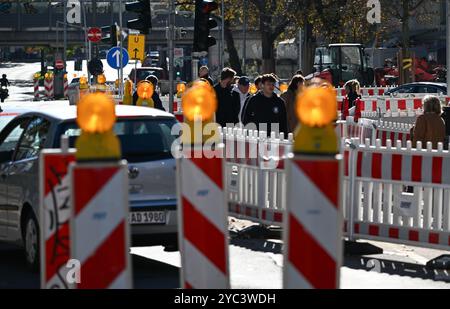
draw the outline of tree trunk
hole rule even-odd
[[[227,49],[229,54],[229,59],[231,68],[236,71],[238,76],[241,76],[242,74],[241,62],[236,48],[234,43],[234,39],[230,28],[230,23],[229,21],[225,21],[225,25],[224,29],[225,35],[225,40],[227,45]]]
[[[272,23],[272,19],[271,15],[260,13],[260,27],[262,46],[262,73],[265,74],[271,73],[275,73],[275,61],[274,44],[274,40],[270,31],[270,26]]]
[[[302,61],[303,65],[303,72],[305,76],[306,76],[312,73],[313,71],[314,64],[315,48],[316,47],[315,40],[312,30],[313,30],[313,28],[312,24],[308,22],[307,18],[305,18],[304,26],[305,30],[305,35],[303,47],[303,57]]]
[[[409,48],[410,42],[409,13],[410,15],[410,0],[403,0],[403,8],[402,31],[402,51],[403,59],[408,58],[410,58]],[[413,70],[411,67],[410,69],[404,70],[404,78],[403,82],[408,83],[412,82],[413,78],[412,74],[414,74],[412,70]],[[403,70],[403,63],[401,63],[401,67]]]

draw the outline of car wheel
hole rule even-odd
[[[39,268],[39,256],[40,252],[39,251],[40,247],[39,240],[39,230],[38,226],[37,221],[33,213],[29,212],[26,218],[23,237],[25,248],[25,255],[27,266],[34,271],[37,271]]]

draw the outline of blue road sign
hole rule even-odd
[[[208,65],[208,58],[206,57],[202,58],[199,60],[199,62],[201,66],[205,66]]]
[[[114,47],[109,50],[107,54],[107,61],[108,65],[114,69],[120,69],[120,48],[118,47]],[[129,55],[126,49],[122,48],[122,55],[123,53],[122,60],[122,67],[126,66],[128,64],[129,60]]]

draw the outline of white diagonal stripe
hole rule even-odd
[[[131,283],[130,272],[129,272],[125,269],[124,269],[121,274],[118,275],[108,288],[109,289],[130,289],[132,288]]]
[[[227,231],[226,220],[227,213],[225,204],[224,193],[203,171],[188,159],[181,159],[181,190],[182,196],[188,199],[190,203],[208,219],[218,229],[223,232]]]
[[[122,221],[127,220],[127,211],[128,205],[124,205],[122,196],[127,193],[128,188],[124,187],[124,179],[127,175],[122,168],[117,171],[107,184],[91,199],[89,203],[75,218],[75,225],[72,229],[77,232],[73,235],[75,246],[73,250],[75,258],[83,264],[91,255],[110,235]]]
[[[313,289],[313,287],[302,275],[288,260],[286,264],[284,267],[284,272],[283,276],[284,284],[283,288],[288,289]]]
[[[196,289],[225,289],[229,288],[229,280],[227,275],[223,273],[213,264],[186,239],[184,239],[184,253],[182,269],[184,275],[183,277],[185,282],[187,282]]]
[[[338,211],[323,194],[299,168],[296,164],[292,164],[292,178],[290,182],[291,187],[289,191],[291,196],[288,197],[288,200],[299,203],[301,205],[289,205],[290,211],[308,232],[335,261],[338,261],[338,244],[341,240],[338,237],[338,231],[342,227],[338,225]]]

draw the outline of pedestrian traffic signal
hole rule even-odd
[[[212,0],[196,0],[195,5],[195,13],[194,46],[194,52],[199,52],[208,51],[209,47],[216,45],[216,39],[210,35],[210,30],[217,27],[217,22],[211,18],[210,19],[211,12],[218,9],[218,3]]]
[[[151,27],[152,29],[151,18],[151,11],[150,0],[138,0],[140,1],[129,2],[125,4],[126,11],[136,13],[140,16],[136,19],[130,20],[126,23],[128,28],[140,31],[140,33],[144,34],[148,34]]]

